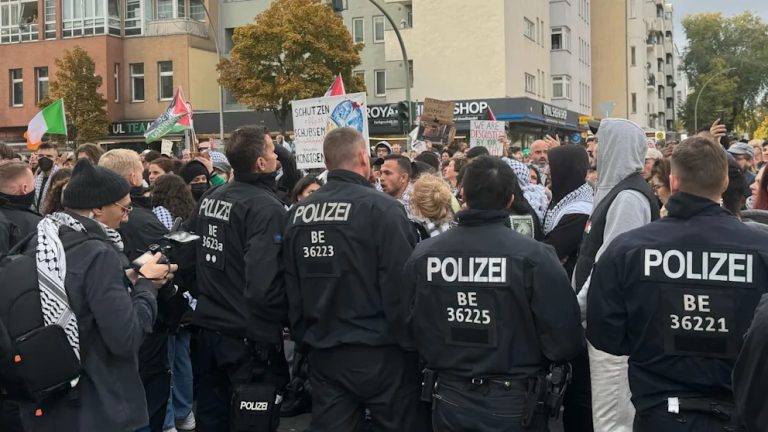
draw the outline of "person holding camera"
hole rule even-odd
[[[282,325],[287,321],[287,305],[283,282],[283,267],[280,254],[286,210],[276,196],[277,158],[272,140],[264,131],[249,127],[243,127],[233,132],[226,146],[226,155],[232,165],[234,181],[206,191],[188,225],[202,238],[197,247],[197,283],[200,295],[192,321],[199,329],[199,380],[196,422],[197,432],[252,431],[275,431],[278,425],[282,389],[288,383],[288,368],[282,349]]]
[[[147,423],[147,411],[143,387],[138,371],[138,351],[146,335],[151,332],[157,312],[156,298],[158,291],[172,278],[177,266],[173,264],[159,264],[160,255],[151,256],[138,270],[124,270],[129,264],[121,252],[123,243],[116,229],[127,219],[132,207],[128,182],[117,174],[104,168],[92,166],[88,160],[80,160],[63,195],[64,211],[51,214],[39,223],[36,235],[23,248],[23,254],[35,255],[41,292],[61,293],[53,296],[41,296],[43,314],[47,322],[61,323],[84,368],[75,389],[37,404],[22,402],[20,412],[25,431],[133,431]],[[72,237],[87,236],[82,242],[73,242]],[[64,244],[74,244],[68,250]]]

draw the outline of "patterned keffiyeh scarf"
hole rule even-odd
[[[594,189],[586,183],[569,193],[558,202],[553,208],[548,210],[545,217],[543,227],[544,235],[548,235],[558,224],[563,216],[570,214],[591,214],[593,203]]]
[[[60,227],[65,226],[77,232],[86,232],[86,228],[78,221],[67,213],[59,212],[50,215],[41,220],[37,227],[37,242],[36,257],[38,278],[42,309],[45,325],[59,325],[65,330],[68,340],[79,360],[80,354],[79,333],[77,319],[69,304],[65,288],[66,268],[66,257],[64,248],[59,235]],[[100,224],[111,241],[122,251],[123,243],[118,232]]]

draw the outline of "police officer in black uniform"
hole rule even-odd
[[[34,186],[35,180],[33,173],[26,163],[15,161],[11,161],[0,165],[0,256],[6,255],[13,246],[35,231],[38,223],[41,219],[40,215],[32,209],[35,192]]]
[[[293,332],[298,344],[308,345],[313,403],[311,431],[360,431],[363,424],[365,407],[370,411],[371,425],[375,431],[424,431],[418,421],[418,357],[415,351],[407,351],[402,347],[411,345],[404,338],[400,276],[404,262],[417,240],[400,202],[376,190],[369,184],[370,166],[366,141],[360,133],[351,128],[339,128],[327,134],[323,146],[323,155],[329,172],[327,184],[303,200],[289,212],[284,239],[287,287]]]
[[[282,351],[282,328],[287,319],[287,308],[283,280],[283,266],[280,258],[281,234],[285,221],[285,207],[276,197],[276,156],[271,138],[261,130],[246,127],[235,130],[226,145],[226,153],[234,172],[234,181],[213,189],[201,198],[197,211],[190,224],[201,237],[197,257],[197,283],[200,294],[192,323],[201,328],[198,364],[200,372],[196,418],[198,432],[245,431],[275,431],[279,423],[280,393],[288,380],[288,370]]]
[[[523,236],[505,226],[513,199],[514,172],[505,162],[489,156],[481,156],[466,166],[462,186],[462,197],[469,208],[458,213],[458,226],[436,237],[420,243],[409,259],[404,270],[405,287],[410,303],[409,321],[420,353],[426,361],[423,396],[435,396],[431,422],[436,431],[463,431],[467,430],[500,431],[547,430],[546,412],[541,408],[548,398],[546,373],[551,362],[564,362],[577,355],[585,343],[575,294],[553,248]],[[436,384],[430,377],[436,373]]]
[[[692,137],[679,144],[672,154],[670,183],[673,194],[667,204],[668,217],[617,237],[599,260],[594,270],[588,295],[587,336],[594,347],[613,355],[629,355],[629,382],[636,411],[634,431],[675,431],[734,430],[739,422],[734,412],[731,373],[756,306],[768,283],[768,265],[764,251],[768,235],[747,226],[717,204],[728,183],[726,154],[720,146],[706,138]]]

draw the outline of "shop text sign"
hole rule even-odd
[[[131,122],[115,122],[111,124],[110,131],[110,136],[143,136],[146,130],[152,123],[152,121],[133,121]]]

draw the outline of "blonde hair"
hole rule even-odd
[[[415,213],[438,223],[448,221],[452,218],[452,197],[450,188],[448,184],[438,176],[429,174],[423,174],[414,184],[410,196],[410,205]]]
[[[124,177],[126,177],[139,170],[143,170],[143,166],[139,154],[132,150],[126,149],[114,149],[103,154],[99,160],[98,165],[113,171]]]

